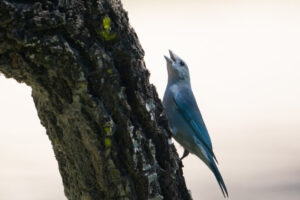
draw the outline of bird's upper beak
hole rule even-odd
[[[169,49],[170,58],[166,56],[164,56],[168,64],[169,63],[171,64],[176,61],[176,55],[170,50]]]
[[[175,63],[176,59],[176,56],[170,49],[169,52],[171,58]]]

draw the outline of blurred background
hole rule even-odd
[[[184,0],[151,0],[122,0],[124,7],[128,12],[131,24],[136,31],[145,52],[145,59],[147,67],[151,73],[150,80],[156,87],[161,99],[167,82],[166,64],[163,55],[167,55],[169,48],[186,61],[189,66],[194,93],[210,134],[219,163],[219,167],[229,191],[230,199],[235,200],[300,200],[300,48],[300,2],[291,0]],[[40,124],[31,96],[31,88],[0,76],[0,200],[65,200],[62,184],[57,165],[50,142]],[[184,173],[187,184],[195,200],[205,199],[210,200],[224,199],[212,172],[195,156],[191,155],[184,159]],[[178,153],[182,155],[183,149],[177,144]]]

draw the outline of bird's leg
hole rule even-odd
[[[185,149],[184,148],[184,152],[181,158],[180,159],[182,162],[183,158],[184,158],[189,155],[189,151]]]

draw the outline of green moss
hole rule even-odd
[[[111,128],[109,127],[105,127],[104,129],[107,135],[108,133],[108,136],[111,132]]]
[[[100,33],[104,39],[108,41],[111,40],[115,39],[116,38],[116,34],[115,33],[111,33],[111,19],[107,16],[103,19],[102,23],[104,30],[103,29]]]
[[[108,69],[107,72],[107,73],[112,74],[112,69]]]
[[[105,145],[106,147],[110,147],[112,144],[111,139],[109,138],[105,138]]]
[[[109,30],[110,28],[111,21],[109,17],[106,16],[103,20],[103,26],[105,30]]]
[[[116,36],[116,34],[112,34],[108,31],[106,30],[102,30],[101,32],[101,36],[102,35],[104,39],[108,41],[109,40],[113,40]]]

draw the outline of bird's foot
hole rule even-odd
[[[180,157],[181,162],[185,157],[189,155],[189,151],[185,149],[183,154],[181,158]]]

